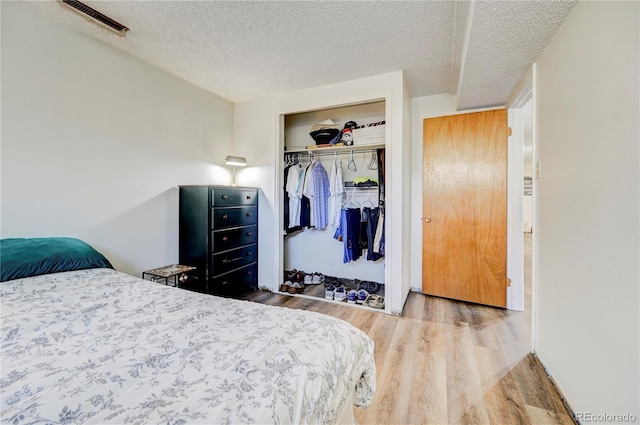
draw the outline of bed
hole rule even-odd
[[[0,285],[1,321],[1,376],[0,385],[2,423],[21,424],[57,423],[182,424],[354,423],[353,406],[367,408],[375,391],[375,369],[372,340],[360,330],[338,319],[312,312],[284,308],[196,293],[140,279],[114,270],[107,262],[98,267],[91,263],[43,274],[40,266],[33,267],[35,275],[16,278],[16,269],[31,269],[12,263],[13,254],[6,239],[1,241],[2,281]],[[42,265],[41,252],[31,256]]]

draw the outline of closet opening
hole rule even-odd
[[[284,116],[285,146],[282,162],[283,182],[283,279],[279,288],[282,293],[336,303],[341,303],[384,312],[387,291],[385,279],[385,139],[385,101],[368,103],[288,115]]]

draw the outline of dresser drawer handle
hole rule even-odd
[[[242,259],[241,255],[240,257],[230,258],[232,259],[226,258],[222,260],[223,264],[231,263],[242,260]]]
[[[249,237],[252,236],[252,232],[247,232],[246,235],[247,236]]]
[[[229,284],[228,283],[228,281],[224,281],[220,284],[225,285]]]
[[[225,200],[228,198],[228,195],[224,194],[226,195],[222,195],[221,198]]]
[[[226,220],[227,218],[228,220],[228,214],[227,216],[226,214],[222,216],[222,219]]]
[[[228,236],[227,238],[226,236],[222,238],[223,243],[224,242],[228,241]]]
[[[251,251],[247,253],[247,256],[252,256],[252,252]]]
[[[247,274],[247,275],[251,276],[253,274],[252,271],[248,271]]]
[[[252,215],[252,213],[248,212],[250,213],[246,213],[247,218],[248,217],[251,217]]]
[[[247,200],[250,200],[251,198],[250,194],[249,196],[248,194],[246,197]]]

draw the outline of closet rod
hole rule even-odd
[[[329,155],[333,156],[335,155],[340,156],[340,153],[352,154],[363,153],[367,153],[376,152],[377,150],[378,149],[373,149],[369,148],[371,149],[360,149],[342,150],[338,152],[325,152],[309,151],[310,154],[314,156],[329,156]]]

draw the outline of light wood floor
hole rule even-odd
[[[354,409],[359,424],[493,424],[504,425],[535,424],[574,424],[543,370],[530,353],[531,344],[530,283],[527,292],[526,312],[516,312],[411,293],[408,298],[402,318],[322,301],[258,291],[245,295],[246,299],[266,304],[317,311],[343,319],[366,332],[375,342],[375,356],[378,378],[375,398],[368,410]],[[530,282],[530,259],[528,277]]]

